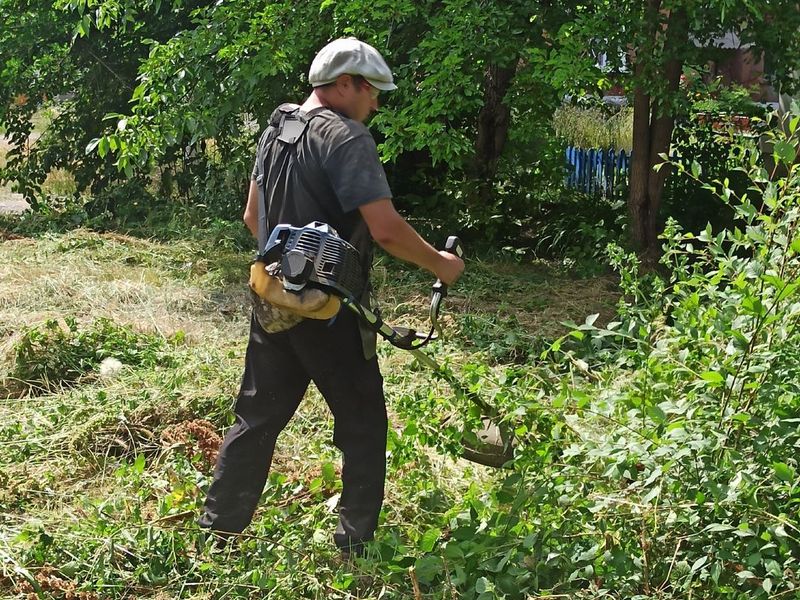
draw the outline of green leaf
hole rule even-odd
[[[647,407],[646,412],[651,419],[657,423],[664,423],[667,419],[665,412],[657,405],[654,405]]]
[[[141,474],[144,472],[145,466],[145,456],[142,454],[138,454],[135,459],[133,466],[134,473]]]
[[[419,545],[420,550],[427,553],[432,551],[438,540],[441,535],[441,530],[436,528],[429,528],[423,535],[420,540]]]
[[[714,387],[721,386],[724,382],[724,377],[720,373],[713,371],[706,371],[701,374],[701,378],[705,381],[708,382],[709,386]]]
[[[445,546],[444,551],[445,558],[460,560],[464,558],[464,553],[461,547],[458,543],[450,542]]]
[[[418,558],[415,563],[414,568],[418,578],[421,583],[428,584],[432,583],[436,576],[440,574],[443,570],[443,562],[441,558],[437,556],[429,555]]]
[[[476,582],[475,587],[475,591],[480,594],[494,591],[494,584],[485,577],[480,577]]]
[[[693,572],[693,573],[697,571],[705,565],[708,559],[708,557],[707,556],[703,556],[699,558],[692,564],[691,568],[691,572]]]
[[[100,142],[101,138],[93,138],[87,145],[85,149],[85,154],[89,154],[94,151]]]
[[[330,483],[336,480],[336,474],[334,465],[330,462],[325,462],[322,466],[321,470],[323,479],[325,482]]]
[[[101,158],[104,158],[108,152],[109,146],[108,140],[105,136],[99,139],[98,148],[98,153]]]
[[[778,479],[784,482],[791,482],[795,479],[795,474],[794,469],[785,463],[781,462],[773,462],[772,466],[776,476],[778,477]]]
[[[797,151],[794,144],[787,140],[779,140],[774,145],[773,151],[775,156],[782,162],[790,166],[794,161],[797,155]]]

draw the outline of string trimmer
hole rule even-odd
[[[438,279],[433,285],[430,308],[430,331],[426,334],[411,328],[391,326],[357,299],[364,286],[358,251],[339,236],[330,226],[320,223],[313,223],[302,228],[279,224],[272,232],[263,251],[256,260],[272,266],[271,273],[280,278],[287,290],[299,292],[307,286],[318,288],[339,298],[345,306],[356,314],[369,326],[395,347],[408,351],[422,364],[430,369],[435,376],[447,382],[457,397],[472,402],[480,411],[483,428],[474,435],[465,435],[462,441],[464,448],[463,456],[467,459],[486,466],[499,467],[513,458],[512,437],[509,431],[500,424],[496,409],[462,383],[447,367],[440,364],[421,349],[442,334],[439,316],[442,301],[447,297],[448,286]],[[452,236],[446,241],[445,250],[462,257],[463,248],[458,237]]]

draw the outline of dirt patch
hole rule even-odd
[[[0,214],[19,213],[23,212],[29,208],[27,203],[24,200],[21,194],[12,193],[8,185],[4,186],[0,185]],[[0,168],[6,165],[6,156],[12,146],[8,139],[0,135]]]
[[[23,236],[13,233],[2,228],[0,228],[0,242],[6,241],[17,240],[23,239]]]

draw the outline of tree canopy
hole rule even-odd
[[[102,190],[119,177],[145,177],[158,166],[167,185],[174,178],[185,188],[210,190],[221,185],[228,195],[240,193],[248,175],[253,143],[273,108],[281,102],[300,100],[307,92],[306,71],[316,51],[332,38],[354,35],[378,47],[393,68],[400,89],[382,98],[383,107],[372,123],[399,203],[490,237],[513,237],[530,211],[530,199],[560,180],[563,159],[550,127],[550,117],[565,95],[598,94],[613,84],[622,85],[630,95],[635,111],[629,210],[632,238],[645,251],[656,248],[662,190],[670,169],[653,170],[668,150],[674,121],[686,107],[677,83],[684,66],[703,64],[716,37],[733,32],[755,52],[768,52],[774,82],[787,86],[800,58],[800,13],[797,2],[726,0],[701,3],[685,0],[567,2],[447,0],[356,1],[302,0],[209,2],[96,0],[1,0],[0,9],[8,25],[0,36],[3,64],[0,74],[0,120],[14,146],[9,163],[0,175],[33,200],[48,170],[60,166],[75,173],[79,189]],[[28,143],[34,110],[58,97],[59,114],[35,146]],[[606,68],[597,66],[600,53],[608,57]],[[623,62],[633,65],[628,73],[619,72]]]

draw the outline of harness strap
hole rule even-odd
[[[311,120],[329,108],[324,106],[315,108],[306,113],[300,110],[300,105],[290,103],[286,103],[279,106],[276,112],[280,112],[280,120],[272,119],[259,145],[264,147],[263,155],[266,156],[269,149],[276,139],[287,145],[294,145],[302,138]],[[263,252],[267,242],[269,229],[268,216],[268,210],[265,197],[265,165],[262,165],[262,171],[256,180],[258,191],[258,235],[259,253]]]

